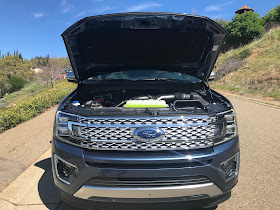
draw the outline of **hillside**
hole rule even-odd
[[[70,83],[65,79],[57,82],[56,86],[53,88],[42,85],[30,84],[25,87],[17,92],[10,94],[5,95],[0,101],[0,133],[1,133],[10,128],[14,127],[20,123],[25,122],[43,112],[47,109],[53,106],[58,104],[68,93],[72,91],[76,88],[76,84]]]
[[[221,89],[233,91],[238,93],[242,93],[262,96],[263,97],[271,97],[280,101],[280,27],[271,30],[261,38],[254,41],[249,44],[237,49],[232,50],[220,55],[217,61],[215,72],[218,78],[216,81],[212,82],[211,87],[214,89]]]

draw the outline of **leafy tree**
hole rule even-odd
[[[276,22],[280,22],[280,5],[277,5],[275,8],[267,12],[263,17],[263,18],[266,24],[267,23]]]
[[[232,22],[228,23],[226,30],[228,31],[229,35],[227,41],[229,43],[235,46],[243,45],[248,43],[250,41],[257,37],[259,37],[263,34],[265,30],[263,24],[264,26],[264,22],[259,16],[259,14],[251,12],[246,12],[242,14],[238,14],[233,18]]]
[[[224,28],[226,28],[226,27],[230,21],[227,20],[223,18],[217,18],[213,20],[216,22]]]
[[[0,60],[0,98],[4,96],[6,93],[10,93],[19,89],[24,86],[25,82],[26,81],[32,78],[33,72],[31,71],[32,63],[29,61],[20,59],[19,56],[15,55],[7,55],[1,59]]]

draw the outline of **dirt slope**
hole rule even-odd
[[[255,95],[260,95],[266,97],[272,97],[280,101],[280,27],[271,30],[262,37],[243,47],[229,51],[219,57],[217,61],[217,66],[216,70],[217,74],[224,73],[228,69],[233,69],[233,71],[220,79],[212,83],[212,88],[224,89],[242,93],[247,93]],[[243,65],[239,65],[241,61]]]

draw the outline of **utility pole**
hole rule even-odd
[[[195,8],[192,8],[192,15],[195,15]]]

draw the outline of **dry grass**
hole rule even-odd
[[[241,48],[233,50],[221,55],[217,61],[217,65],[218,69],[224,65],[228,60],[232,59],[237,56],[243,51],[247,49],[251,50],[252,54],[248,56],[242,61],[245,61],[243,65],[239,66],[236,70],[228,74],[217,81],[213,82],[212,85],[213,88],[217,88],[229,90],[240,93],[248,93],[256,95],[260,95],[266,97],[272,97],[280,101],[280,28],[274,28],[260,39],[256,40],[249,44]]]

